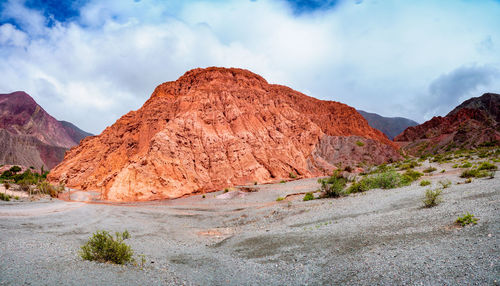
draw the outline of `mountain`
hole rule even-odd
[[[418,125],[418,123],[412,120],[406,118],[398,117],[384,117],[377,114],[368,112],[361,110],[357,110],[368,122],[370,126],[379,130],[385,134],[388,138],[392,140],[395,136],[399,134],[409,127]]]
[[[379,131],[370,127],[364,118],[351,107],[337,102],[319,100],[305,95],[284,86],[270,84],[260,76],[244,69],[211,68],[190,70],[177,80],[159,85],[142,107],[123,116],[99,135],[87,138],[67,153],[63,162],[51,171],[48,178],[53,182],[64,181],[67,186],[79,189],[100,191],[105,199],[116,201],[138,201],[181,197],[198,192],[208,192],[236,185],[272,182],[289,178],[291,173],[299,177],[310,177],[328,174],[340,164],[353,166],[360,163],[379,163],[400,158],[398,147]]]
[[[90,134],[79,129],[71,123],[58,121],[51,116],[26,93],[21,91],[17,91],[9,94],[0,94],[0,164],[16,164],[28,166],[52,168],[63,160],[65,151],[79,143],[81,139]]]
[[[475,97],[468,100],[459,105],[444,117],[438,116],[420,125],[408,128],[394,139],[408,153],[415,155],[434,153],[440,153],[460,148],[472,148],[484,145],[500,145],[500,95],[493,93],[486,93],[479,97]]]

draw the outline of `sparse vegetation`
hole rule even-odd
[[[465,180],[464,183],[467,184],[472,182],[472,180],[473,179],[469,178]]]
[[[473,169],[467,169],[462,172],[460,176],[462,178],[472,178],[472,177],[476,178],[480,178],[489,176],[489,172],[485,170]]]
[[[466,162],[458,167],[463,168],[468,168],[472,167],[472,164],[470,162]]]
[[[443,200],[441,198],[442,190],[440,189],[431,190],[433,189],[427,189],[429,190],[426,190],[424,199],[423,200],[424,206],[427,208],[433,207],[437,205]]]
[[[128,231],[121,233],[117,232],[114,238],[108,231],[96,231],[93,235],[87,242],[86,244],[81,247],[80,256],[85,260],[104,262],[109,262],[117,264],[124,264],[133,261],[133,252],[130,246],[122,242],[130,237]]]
[[[9,195],[2,193],[0,193],[0,200],[6,201],[10,201],[10,197],[11,198]]]
[[[451,181],[449,180],[440,180],[438,183],[442,185],[443,188],[447,188],[451,185]]]
[[[459,216],[456,221],[456,223],[462,225],[460,226],[465,226],[471,224],[477,224],[478,219],[472,214],[471,214],[468,212],[462,216]]]
[[[307,192],[309,193],[306,193],[303,199],[303,201],[305,201],[314,200],[314,196],[311,192]]]
[[[225,188],[223,192],[224,193],[230,192],[229,191],[229,189],[227,188]]]
[[[278,201],[282,201],[286,198],[282,197],[278,197],[276,200],[276,201],[280,202]]]
[[[289,173],[289,178],[294,179],[297,177],[296,174],[295,174],[292,172]]]
[[[325,193],[325,197],[337,197],[341,196],[344,188],[345,188],[347,181],[347,180],[345,180],[337,169],[332,176],[326,179],[319,179],[318,181],[321,185],[320,189]]]
[[[437,168],[433,167],[429,167],[425,169],[422,171],[425,173],[431,173],[437,170]]]
[[[360,141],[356,141],[356,145],[360,147],[362,147],[366,144],[365,143]]]
[[[420,182],[420,186],[427,186],[431,184],[431,182],[427,180],[423,180]]]
[[[487,170],[491,171],[493,170],[497,170],[497,166],[496,165],[489,162],[482,162],[478,167],[477,169],[480,170]]]
[[[280,183],[286,183],[286,181],[285,180],[281,180]]]

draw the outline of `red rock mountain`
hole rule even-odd
[[[28,95],[24,92],[19,91],[8,94],[0,94],[0,162],[3,164],[16,164],[40,168],[42,165],[47,168],[51,168],[63,160],[65,153],[69,148],[78,144],[82,138],[90,135],[68,122],[58,121],[51,116]]]
[[[161,84],[139,110],[129,112],[97,136],[84,139],[79,146],[72,148],[65,157],[64,161],[51,171],[49,178],[52,182],[65,181],[67,186],[80,189],[101,191],[105,199],[116,201],[132,201],[174,198],[197,192],[207,192],[236,185],[271,182],[287,178],[291,172],[301,177],[325,175],[341,163],[345,166],[362,162],[369,163],[379,163],[400,157],[397,147],[379,131],[370,127],[364,118],[351,107],[337,102],[320,100],[310,97],[284,86],[269,84],[260,76],[243,69],[207,68],[188,71],[176,81]]]
[[[402,133],[393,139],[401,145],[406,152],[415,155],[419,155],[433,153],[440,153],[459,148],[471,148],[479,146],[483,144],[496,145],[500,145],[500,94],[487,93],[479,97],[472,98],[462,103],[444,117],[438,116],[420,125],[408,128]]]

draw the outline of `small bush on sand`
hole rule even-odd
[[[460,226],[465,226],[471,224],[477,224],[478,219],[474,217],[474,215],[468,212],[462,216],[459,216],[456,221],[456,223],[462,225]]]
[[[431,190],[433,189],[429,189],[427,190],[426,190],[424,199],[423,200],[424,206],[427,208],[433,207],[439,204],[442,200],[441,199],[441,195],[442,191],[441,189]]]
[[[451,181],[449,180],[440,180],[438,183],[442,185],[443,188],[447,188],[451,185]]]
[[[418,180],[423,174],[419,172],[412,170],[408,170],[402,175],[403,177],[403,183],[405,184],[409,184],[414,181]]]
[[[365,143],[360,141],[356,141],[356,145],[360,147],[362,147],[366,144]]]
[[[6,194],[2,193],[0,193],[0,200],[6,201],[10,201],[10,196]]]
[[[425,173],[431,173],[437,170],[435,167],[429,167],[425,169],[422,171]]]
[[[469,178],[465,180],[464,183],[467,184],[471,183],[473,181],[471,180],[473,179]]]
[[[427,186],[431,184],[431,182],[427,180],[423,180],[420,182],[420,186]]]
[[[338,171],[337,171],[330,177],[325,179],[321,179],[317,181],[321,184],[320,190],[324,192],[326,197],[340,197],[342,194],[344,188],[345,188],[347,181],[346,179],[342,177]]]
[[[462,172],[460,176],[462,178],[480,178],[489,176],[489,172],[485,170],[471,169],[467,169]]]
[[[296,174],[295,174],[292,172],[289,173],[289,178],[294,179],[297,177]]]
[[[86,244],[81,247],[80,256],[85,260],[104,262],[109,262],[117,264],[124,264],[133,261],[133,252],[130,246],[129,246],[122,241],[130,237],[128,231],[121,233],[117,232],[114,237],[106,231],[96,231],[93,235],[87,242]]]
[[[278,201],[282,201],[286,198],[282,197],[278,197],[276,200],[276,201],[280,202]]]
[[[468,168],[472,167],[472,164],[470,162],[466,162],[458,167],[463,168]]]
[[[303,201],[315,200],[314,199],[314,197],[312,193],[308,192],[309,193],[306,193],[303,199]]]
[[[483,162],[479,165],[478,170],[497,170],[497,166],[496,165],[489,162]]]

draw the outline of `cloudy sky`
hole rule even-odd
[[[176,0],[75,0],[0,0],[0,94],[23,89],[57,119],[70,121],[87,131],[98,133],[128,111],[139,108],[158,84],[176,79],[189,69],[210,66],[239,67],[248,69],[263,76],[271,83],[283,84],[317,98],[343,102],[357,108],[387,116],[401,116],[422,122],[436,115],[444,115],[463,100],[489,91],[500,93],[500,0],[422,0],[418,1],[386,0]]]

